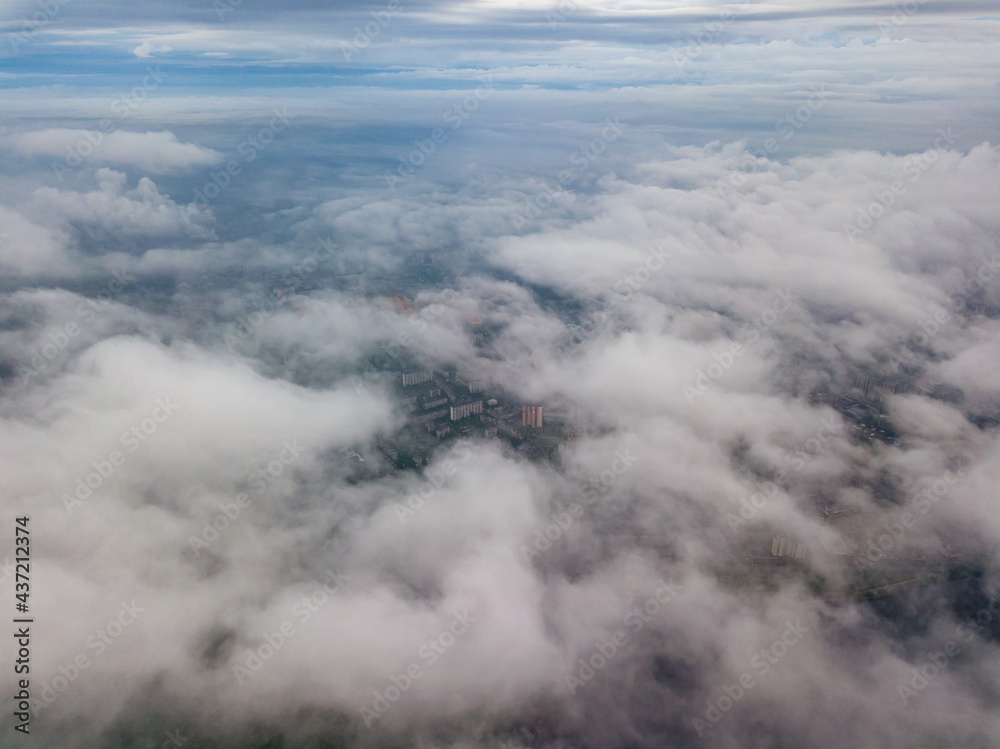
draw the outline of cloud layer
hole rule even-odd
[[[132,3],[108,16],[95,0],[65,7],[9,51],[26,59],[4,96],[12,112],[0,185],[0,460],[3,528],[31,516],[31,733],[46,746],[190,745],[411,747],[976,747],[1000,745],[995,687],[1000,675],[999,479],[1000,169],[990,20],[971,20],[990,8],[923,4],[912,13],[882,4],[648,7],[638,3],[407,3],[404,8],[223,3],[221,17],[205,5]],[[415,407],[395,383],[393,368],[434,369],[444,391],[460,378],[491,378],[503,404],[542,404],[554,439],[548,455],[517,448],[490,422],[423,421],[429,389]],[[56,103],[57,62],[68,37],[106,50],[88,57],[101,81],[73,83]],[[171,84],[131,95],[149,73],[137,56],[161,59]],[[129,114],[100,130],[117,100]],[[13,555],[2,568],[13,591]]]

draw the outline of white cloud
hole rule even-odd
[[[147,177],[141,177],[133,190],[125,190],[127,175],[107,168],[97,169],[98,190],[84,193],[47,187],[37,189],[32,197],[30,205],[35,215],[53,224],[79,231],[98,241],[112,240],[119,245],[122,240],[167,241],[173,239],[214,239],[214,218],[210,209],[179,205],[168,196],[160,193],[155,183]]]
[[[195,144],[180,142],[172,132],[133,132],[118,130],[106,134],[98,131],[58,128],[52,128],[11,136],[7,141],[10,147],[23,154],[52,157],[70,167],[78,166],[79,154],[86,163],[110,163],[135,166],[153,173],[176,173],[217,164],[223,157],[221,153]],[[68,153],[76,154],[78,158],[68,157]]]
[[[155,53],[160,54],[172,51],[172,47],[165,45],[155,45],[147,39],[138,46],[132,50],[137,57],[146,58]]]
[[[43,272],[45,266],[116,269],[120,276],[0,295],[0,514],[33,513],[42,541],[37,545],[38,682],[52,679],[133,596],[148,613],[96,659],[37,724],[42,746],[94,747],[124,726],[145,741],[160,717],[209,745],[638,746],[697,745],[691,721],[728,692],[729,706],[704,743],[719,746],[1000,746],[991,686],[1000,672],[994,629],[966,641],[916,704],[901,708],[898,688],[969,612],[977,576],[908,578],[952,543],[965,570],[982,570],[982,590],[995,592],[998,482],[1000,147],[977,143],[995,135],[994,22],[975,25],[930,3],[833,5],[822,0],[751,5],[770,19],[730,23],[680,66],[671,54],[724,6],[711,2],[505,0],[407,6],[358,56],[347,85],[250,88],[261,78],[241,67],[240,93],[193,85],[206,70],[236,74],[224,56],[270,64],[341,59],[340,38],[382,17],[376,7],[226,5],[225,22],[134,32],[72,30],[57,39],[197,57],[198,79],[174,68],[186,94],[148,98],[130,122],[156,132],[114,133],[67,182],[48,183],[48,161],[95,134],[70,125],[107,116],[104,90],[19,86],[3,99],[23,118],[66,127],[7,137],[11,173],[0,185],[0,263],[11,275]],[[381,440],[417,453],[427,436],[422,424],[396,432],[403,418],[387,374],[375,372],[389,341],[419,364],[499,379],[509,401],[543,403],[553,423],[570,413],[575,435],[553,461],[526,462],[497,440],[464,458],[465,438],[427,455],[418,471],[395,471],[379,450]],[[303,124],[243,156],[239,198],[212,212],[176,202],[198,185],[175,174],[219,162],[200,142],[240,144],[262,133],[277,90]],[[857,577],[823,549],[853,538],[852,521],[879,535],[910,511],[918,520],[884,565],[869,568],[871,581],[902,580],[889,607],[857,602]],[[489,69],[498,83],[496,95],[424,159],[431,131]],[[620,113],[626,131],[550,200],[559,173]],[[753,157],[824,80],[832,96],[768,158]],[[432,668],[420,648],[467,607],[479,620]],[[629,643],[573,695],[564,678],[624,629]],[[766,676],[749,659],[779,643],[788,620],[811,629]],[[678,582],[677,597],[634,632],[624,617],[656,592],[660,579]],[[350,576],[304,623],[291,610],[332,569]],[[805,560],[775,570],[767,558],[772,533],[804,542]],[[365,731],[357,712],[390,685],[404,692],[379,723]],[[391,193],[382,174],[411,152],[426,163]],[[889,208],[858,236],[844,232],[900,179]],[[922,170],[913,161],[951,123],[958,141]],[[259,671],[240,687],[232,666],[247,664],[248,649],[273,648]],[[880,18],[904,12],[907,41],[876,40]],[[98,484],[71,517],[60,504],[84,476]],[[234,517],[236,496],[254,491],[252,475],[273,464],[269,485]],[[340,274],[364,268],[367,295],[338,291]],[[455,250],[452,261],[404,265],[411,251]],[[289,436],[305,453],[290,465],[274,463]],[[925,514],[915,498],[927,485],[945,487]],[[163,423],[150,419],[158,397],[180,408]],[[776,482],[764,506],[747,517],[746,499]],[[128,452],[126,430],[144,423],[153,432]],[[412,688],[399,688],[408,664],[427,666]],[[378,297],[415,296],[416,315]],[[278,646],[271,634],[294,618],[296,633]],[[220,535],[206,550],[190,545],[207,527]],[[125,463],[104,477],[112,451],[127,451]],[[568,523],[565,508],[599,493]],[[742,673],[760,681],[734,698]],[[551,28],[545,13],[562,8],[565,20]],[[534,560],[520,549],[550,539]],[[964,466],[965,478],[947,483],[940,476]]]
[[[0,206],[0,265],[6,272],[16,276],[51,275],[58,276],[71,274],[71,256],[68,251],[69,233],[63,230],[48,228],[32,222],[10,208]]]

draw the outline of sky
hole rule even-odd
[[[1000,747],[1000,211],[1000,1],[714,2],[435,0],[348,2],[16,0],[0,7],[0,527],[0,592],[14,612],[17,518],[31,517],[30,737],[10,709],[0,720],[3,746],[117,747],[714,748]],[[418,470],[390,470],[381,448],[402,433],[408,410],[376,362],[389,351],[418,366],[493,378],[511,403],[537,403],[575,430],[556,460],[532,460],[501,440],[468,435],[444,442]],[[359,294],[344,278],[364,275],[370,285],[405,274],[419,252],[444,259],[436,282],[408,292],[421,312],[409,315],[379,293]],[[805,557],[780,567],[753,556],[777,537],[804,544]],[[7,677],[0,690],[9,707],[23,688]],[[12,669],[19,652],[10,638],[0,657]],[[490,332],[484,343],[471,336],[471,320]]]

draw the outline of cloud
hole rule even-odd
[[[67,159],[67,167],[74,168],[79,164],[67,158],[67,153],[84,154],[88,161],[129,165],[157,174],[170,174],[218,164],[222,157],[221,153],[194,144],[180,142],[172,132],[132,132],[117,130],[106,134],[102,132],[61,128],[50,128],[44,130],[22,133],[9,138],[10,147],[23,154]]]
[[[155,45],[147,39],[138,46],[132,50],[137,57],[146,58],[155,53],[157,54],[161,54],[172,51],[172,47],[165,45]]]
[[[3,517],[31,516],[33,571],[32,731],[42,746],[102,747],[122,736],[160,746],[176,731],[201,746],[513,747],[996,746],[1000,741],[993,685],[1000,670],[998,311],[1000,307],[1000,149],[995,141],[995,34],[965,6],[807,3],[767,5],[513,2],[368,4],[260,3],[133,3],[110,16],[90,0],[22,44],[0,185],[0,265],[0,463]],[[123,48],[155,53],[168,44],[170,84],[133,111],[135,132],[98,135],[93,124],[149,71]],[[426,421],[425,403],[468,377],[495,379],[499,406],[479,421]],[[493,427],[528,403],[545,405],[537,456]],[[47,163],[92,138],[95,151],[58,179]],[[397,369],[432,368],[436,380],[401,394]],[[295,118],[294,128],[267,131],[276,100]],[[222,150],[238,153],[237,169],[191,175],[220,163]],[[484,73],[496,83],[488,102],[473,95]],[[414,171],[392,190],[385,180],[405,163]],[[341,40],[363,40],[345,67]]]
[[[70,238],[66,232],[43,227],[28,220],[18,213],[0,205],[0,263],[8,273],[27,276],[44,275],[62,275],[69,260],[68,247]]]
[[[285,718],[288,703],[341,721],[333,732],[378,747],[439,720],[459,734],[509,742],[552,734],[597,747],[636,730],[652,744],[662,732],[734,746],[753,729],[809,746],[826,746],[844,733],[843,711],[862,716],[846,731],[851,743],[889,724],[895,746],[940,734],[965,747],[996,734],[980,685],[1000,659],[989,635],[960,642],[963,653],[926,687],[945,707],[914,710],[899,698],[925,653],[943,649],[965,617],[931,582],[892,599],[928,622],[921,632],[899,631],[901,618],[850,597],[856,571],[828,549],[854,548],[875,581],[900,560],[952,550],[982,560],[998,533],[989,502],[974,499],[995,473],[995,431],[975,425],[984,403],[945,394],[940,382],[976,398],[990,385],[973,374],[988,358],[993,322],[972,310],[995,303],[999,289],[978,254],[995,228],[996,150],[944,151],[852,245],[843,227],[915,158],[854,151],[759,164],[738,190],[728,182],[747,155],[741,147],[709,147],[642,164],[629,176],[603,175],[590,191],[533,216],[519,235],[497,218],[519,210],[537,183],[530,178],[503,198],[437,193],[416,210],[410,199],[334,202],[286,218],[304,232],[329,228],[345,241],[312,245],[316,260],[301,277],[255,287],[175,291],[170,323],[150,337],[87,334],[26,385],[2,426],[19,452],[2,454],[15,513],[41,496],[61,498],[51,510],[48,590],[82,611],[77,623],[47,617],[49,649],[36,668],[49,675],[83,651],[93,661],[85,678],[105,688],[55,700],[46,717],[54,738],[80,714],[106,728],[142,712],[148,727],[180,721],[187,732],[225,742],[252,715],[278,735],[294,730]],[[431,367],[457,366],[498,378],[511,397],[571,413],[580,432],[555,463],[525,461],[500,443],[461,438],[435,452],[416,473],[390,470],[377,446],[399,428],[402,411],[390,387],[352,378],[360,361],[406,333],[408,355]],[[443,245],[449,236],[479,236],[475,255],[453,294],[424,294],[422,326],[387,303],[301,286],[350,262]],[[119,201],[177,209],[150,184],[129,193],[121,173],[101,169],[97,193],[37,192],[35,209],[77,226],[86,214],[112,234],[157,230],[157,222],[122,220]],[[33,296],[16,302],[48,305],[47,319],[2,344],[21,358],[54,344],[75,301]],[[133,597],[141,617],[98,658],[82,635],[105,627]],[[764,569],[775,534],[806,544],[810,554],[797,567]],[[873,438],[854,410],[877,403],[893,436]],[[230,248],[276,264],[283,250],[261,242]],[[276,284],[291,284],[299,302],[267,302]],[[464,331],[477,318],[492,335],[478,346]],[[193,343],[183,331],[197,316],[209,323]],[[111,516],[121,544],[98,545]],[[329,724],[305,722],[305,733],[329,736]],[[395,257],[381,272],[405,272],[405,258]],[[826,703],[803,705],[801,693],[823,694]],[[765,596],[742,573],[775,586]],[[348,444],[367,461],[338,458]],[[112,583],[98,584],[107,569],[123,570]],[[139,688],[113,686],[125,672]],[[116,450],[125,458],[105,479]]]
[[[181,239],[195,240],[213,238],[213,216],[207,209],[176,204],[169,196],[160,193],[154,182],[146,177],[140,178],[134,190],[126,190],[127,174],[102,167],[96,171],[98,190],[83,193],[55,188],[39,188],[32,196],[30,207],[36,215],[46,217],[49,222],[77,231],[91,252],[105,252],[122,249],[122,241],[131,246]]]

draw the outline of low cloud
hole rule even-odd
[[[1000,668],[1000,383],[997,372],[1000,307],[1000,155],[991,108],[996,41],[959,11],[932,4],[748,8],[686,1],[672,10],[631,3],[358,3],[318,10],[311,3],[129,4],[129,19],[188,13],[171,28],[91,32],[98,6],[64,3],[45,34],[18,39],[25,68],[6,97],[15,113],[0,194],[0,467],[6,487],[0,517],[32,517],[32,733],[39,745],[86,749],[130,741],[207,746],[512,747],[978,747],[1000,745],[995,689]],[[169,43],[170,91],[115,100],[140,82],[125,76],[57,101],[41,59],[81,40],[126,53],[132,78]],[[483,418],[448,419],[461,381],[482,387]],[[131,134],[94,130],[117,100],[133,115]],[[356,55],[335,77],[295,64],[339,57],[352,36]],[[522,404],[543,405],[545,428],[521,427]],[[235,145],[231,169],[204,143]],[[264,127],[287,98],[288,129]],[[480,74],[496,88],[488,103],[474,94]],[[433,134],[455,110],[462,130]],[[55,174],[70,148],[82,160]]]
[[[132,132],[119,130],[108,132],[61,128],[51,128],[12,136],[8,139],[9,147],[23,154],[50,157],[60,161],[86,143],[87,160],[96,163],[108,163],[132,166],[156,174],[171,174],[216,165],[222,160],[222,153],[194,144],[181,142],[172,132]]]
[[[140,178],[135,188],[127,189],[127,174],[102,167],[95,174],[98,189],[90,192],[78,192],[56,188],[40,188],[31,196],[30,212],[40,218],[44,216],[49,223],[76,231],[81,238],[88,240],[93,252],[177,239],[200,240],[213,238],[214,217],[208,209],[180,205],[159,191],[155,183],[147,177]]]

